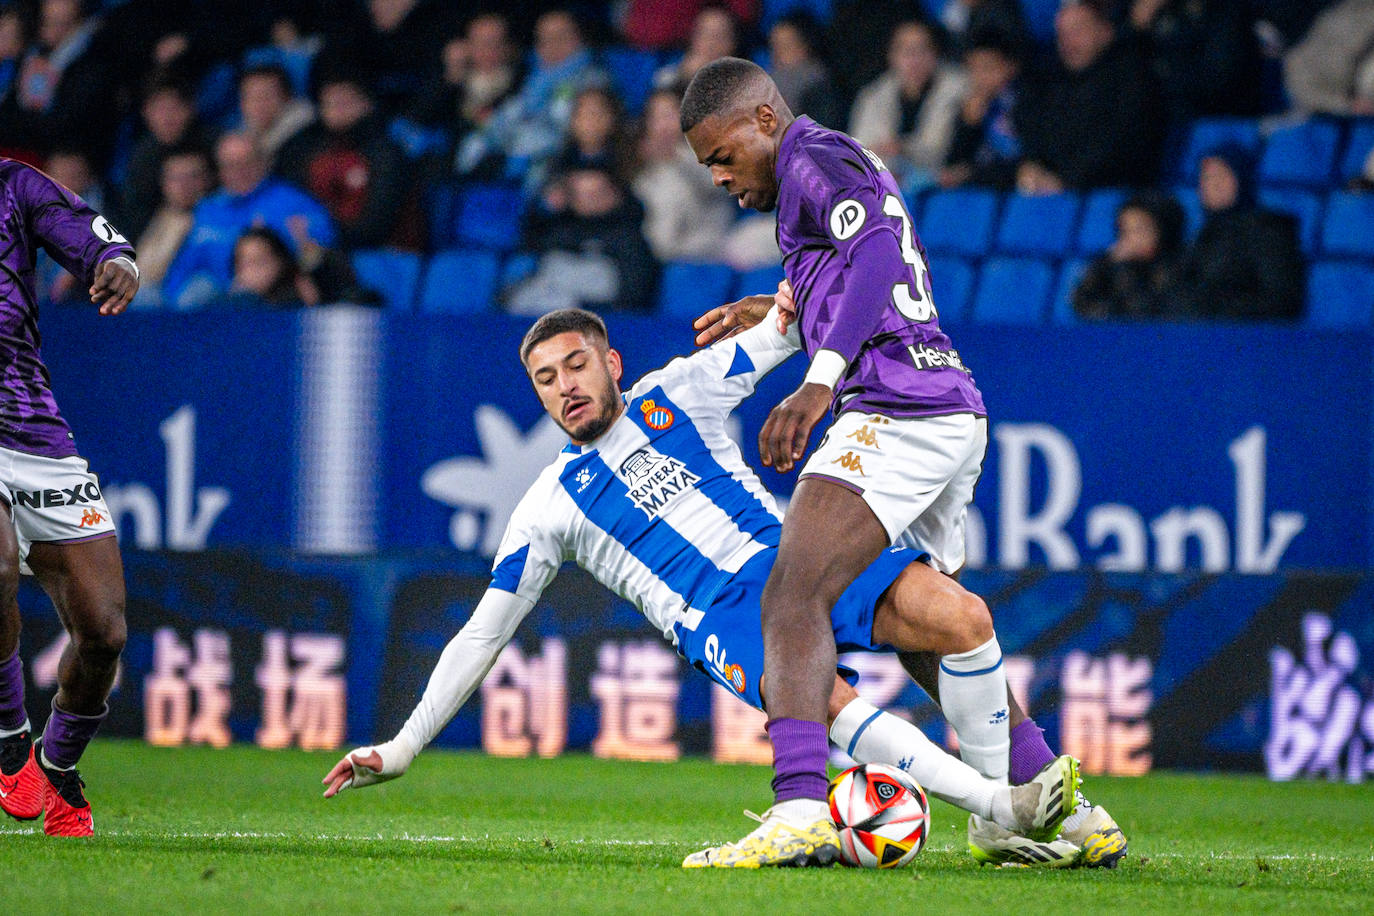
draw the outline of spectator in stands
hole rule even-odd
[[[1171,196],[1151,190],[1138,193],[1125,201],[1116,213],[1116,241],[1106,250],[1093,259],[1073,293],[1073,307],[1079,317],[1091,319],[1150,319],[1163,317],[1170,313],[1183,253],[1185,216],[1181,206]]]
[[[155,79],[144,96],[141,111],[146,133],[136,141],[131,153],[122,190],[120,225],[129,238],[136,238],[142,234],[160,201],[163,161],[170,151],[192,145],[201,147],[207,154],[213,143],[213,134],[197,120],[191,91],[183,83],[167,79]],[[145,293],[153,284],[149,282],[145,272],[142,277]],[[140,270],[143,265],[143,252],[140,248]]]
[[[1226,144],[1206,154],[1200,165],[1199,195],[1207,217],[1185,260],[1177,300],[1180,316],[1216,319],[1298,319],[1303,311],[1305,268],[1294,217],[1262,208],[1255,203],[1255,161],[1251,153],[1236,144]]]
[[[45,164],[45,170],[50,177],[85,201],[95,210],[103,211],[106,198],[105,191],[86,154],[74,148],[57,148],[50,154]],[[89,303],[89,297],[83,295],[85,290],[76,276],[61,268],[45,251],[38,260],[39,287],[46,290],[48,298],[55,303]],[[8,232],[0,232],[0,237],[8,241]]]
[[[655,90],[646,103],[642,129],[636,148],[637,160],[632,190],[645,209],[643,230],[655,256],[661,261],[718,259],[730,245],[724,241],[734,222],[737,207],[715,187],[708,171],[701,168],[684,139],[680,129],[680,98],[673,89]]]
[[[518,73],[515,49],[510,41],[508,23],[504,17],[494,12],[476,16],[469,22],[463,34],[450,40],[442,50],[442,75],[420,93],[406,112],[406,119],[425,127],[442,128],[456,142],[473,130],[485,127],[499,105],[516,89]]]
[[[663,51],[682,46],[688,42],[701,11],[709,6],[721,6],[729,10],[735,21],[743,25],[750,25],[758,20],[760,5],[759,0],[729,0],[723,3],[719,0],[628,0],[621,24],[621,32],[631,45],[642,50]]]
[[[318,304],[318,295],[301,272],[291,249],[278,233],[269,228],[249,228],[238,237],[233,250],[233,277],[230,291],[223,301],[224,306],[239,308],[291,309]]]
[[[248,134],[230,132],[219,140],[214,154],[222,188],[196,206],[192,230],[170,266],[163,285],[164,302],[175,308],[194,308],[205,304],[228,288],[232,275],[232,249],[239,235],[247,228],[264,225],[288,236],[292,217],[300,217],[305,223],[304,233],[317,244],[328,246],[335,242],[335,228],[326,210],[310,196],[289,183],[269,176],[266,160]]]
[[[682,91],[700,67],[720,57],[736,55],[740,49],[739,25],[732,13],[724,6],[710,5],[705,7],[696,15],[685,54],[678,60],[659,69],[654,76],[654,88],[675,88]]]
[[[1289,51],[1284,62],[1286,87],[1296,107],[1305,111],[1345,116],[1374,116],[1374,0],[1344,0],[1319,14],[1302,41]]]
[[[82,0],[41,0],[37,42],[22,57],[12,90],[0,102],[0,136],[7,147],[31,150],[44,155],[61,146],[80,148],[101,171],[108,165],[120,118],[111,68],[94,46],[101,22]]]
[[[243,59],[244,68],[248,69],[266,64],[278,64],[288,75],[293,96],[300,96],[308,91],[313,64],[324,44],[322,35],[310,32],[309,18],[299,12],[288,12],[275,16],[270,25],[270,44],[249,48]]]
[[[437,0],[366,0],[366,15],[361,23],[345,22],[346,31],[337,31],[321,55],[321,64],[334,67],[347,66],[373,89],[379,107],[385,115],[399,114],[438,71],[440,53],[446,38],[456,32],[459,5]]]
[[[990,31],[995,31],[1024,47],[1029,46],[1031,38],[1020,3],[1016,0],[944,0],[938,17],[954,50],[961,52],[967,51],[972,37]]]
[[[1142,45],[1154,78],[1161,90],[1168,122],[1177,128],[1200,116],[1253,116],[1260,113],[1262,105],[1261,55],[1253,15],[1245,5],[1231,0],[1132,0],[1127,26]]]
[[[523,179],[533,165],[541,164],[559,150],[571,115],[572,100],[579,91],[590,86],[607,84],[605,74],[594,64],[591,53],[584,44],[579,23],[569,12],[558,10],[541,14],[535,25],[535,66],[517,93],[501,104],[484,128],[469,135],[460,146],[457,156],[457,170],[461,175]]]
[[[626,175],[631,164],[622,103],[610,89],[601,87],[590,87],[581,91],[576,97],[570,122],[567,140],[558,154],[551,160],[549,170],[554,176],[579,168],[602,168],[621,178]]]
[[[318,80],[319,122],[307,128],[280,150],[278,174],[308,191],[317,200],[324,204],[338,229],[339,246],[348,251],[381,246],[418,247],[419,235],[413,219],[401,220],[411,186],[407,176],[403,151],[388,135],[369,88],[360,81],[353,70],[326,72]]]
[[[208,153],[199,146],[188,146],[170,150],[161,160],[160,185],[160,204],[136,239],[142,287],[136,302],[142,305],[161,304],[151,300],[158,294],[172,261],[192,229],[194,209],[213,187],[213,172]]]
[[[608,170],[594,168],[571,171],[561,181],[562,206],[547,214],[537,214],[527,225],[525,247],[539,256],[537,272],[515,288],[508,297],[508,309],[515,314],[539,314],[559,308],[576,306],[610,309],[644,310],[652,306],[658,266],[642,232],[643,209]]]
[[[948,156],[962,101],[967,90],[967,80],[960,67],[940,63],[938,38],[932,25],[920,20],[909,20],[898,25],[891,37],[887,52],[888,72],[860,91],[851,113],[850,134],[885,160],[900,185],[907,191],[933,182]]]
[[[1021,143],[1014,116],[1019,90],[1022,44],[996,29],[969,36],[963,60],[970,86],[961,105],[946,166],[939,175],[940,186],[949,187],[970,183],[1008,190],[1014,186],[1017,167],[1021,157]]]
[[[1055,20],[1057,53],[1047,66],[1027,72],[1015,112],[1016,128],[1022,139],[1024,158],[1017,175],[1018,190],[1033,194],[1116,185],[1139,186],[1151,183],[1158,169],[1162,134],[1157,92],[1137,44],[1128,38],[1117,42],[1114,28],[1097,2],[1075,2],[1060,9]]]
[[[312,124],[315,119],[315,109],[308,100],[296,96],[288,72],[279,64],[262,64],[246,69],[239,78],[238,91],[240,113],[242,121],[241,129],[255,140],[271,167],[278,166],[278,154],[286,144]]]
[[[926,14],[921,0],[833,0],[832,11],[826,35],[826,58],[836,65],[832,73],[842,97],[853,100],[861,89],[879,77],[888,68],[885,52],[898,25],[912,19],[922,19]]]
[[[828,69],[819,56],[824,39],[821,27],[815,18],[804,12],[793,12],[779,18],[768,32],[769,72],[791,110],[796,114],[806,114],[819,123],[833,129],[842,129],[847,123],[847,116],[843,102],[833,85]]]

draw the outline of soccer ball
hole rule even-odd
[[[830,783],[828,794],[829,810],[839,833],[842,862],[851,866],[874,868],[896,868],[909,864],[923,848],[929,831],[929,805],[925,791],[908,773],[891,766],[873,763],[854,767],[841,774]]]

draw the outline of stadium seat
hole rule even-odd
[[[1360,175],[1370,154],[1374,149],[1374,119],[1367,118],[1357,121],[1351,126],[1346,146],[1338,171],[1338,179],[1342,185]]]
[[[482,248],[505,252],[513,251],[520,242],[521,219],[525,202],[520,189],[502,185],[486,184],[472,184],[462,189],[456,206],[454,240],[462,246]]]
[[[784,277],[784,270],[780,264],[746,271],[739,273],[736,278],[731,291],[731,299],[735,300],[749,295],[764,294],[771,294],[776,291],[779,283]]]
[[[1296,188],[1265,188],[1259,192],[1259,202],[1264,207],[1294,216],[1299,221],[1299,238],[1303,251],[1310,256],[1317,248],[1321,224],[1322,201],[1320,195],[1312,191]]]
[[[1369,328],[1374,321],[1374,266],[1352,262],[1325,261],[1314,264],[1309,272],[1306,320],[1308,326],[1327,328]]]
[[[765,35],[774,23],[783,16],[795,12],[808,13],[823,24],[828,23],[832,16],[832,0],[764,0],[761,22],[761,28]]]
[[[977,322],[1007,324],[1040,324],[1044,319],[1055,273],[1047,261],[1032,258],[1010,257],[995,257],[983,264],[973,302],[972,318]]]
[[[927,250],[933,253],[959,255],[980,259],[986,254],[992,241],[998,206],[998,198],[996,192],[980,189],[956,189],[932,193],[925,202],[917,231]]]
[[[1054,323],[1062,325],[1073,324],[1081,321],[1073,307],[1072,296],[1089,263],[1089,259],[1075,259],[1065,262],[1060,271],[1051,307],[1051,316]]]
[[[1042,46],[1052,45],[1055,37],[1054,23],[1057,12],[1062,5],[1062,0],[1020,0],[1027,25],[1035,41]]]
[[[382,298],[389,309],[400,311],[410,311],[415,301],[422,267],[422,257],[415,252],[386,249],[371,249],[356,251],[352,257],[352,265],[359,281],[366,287],[376,291]]]
[[[1236,143],[1254,152],[1258,152],[1260,145],[1260,135],[1257,121],[1243,118],[1207,118],[1195,122],[1185,147],[1182,164],[1183,172],[1181,177],[1187,184],[1196,185],[1201,157],[1210,150],[1224,143]]]
[[[1194,187],[1181,186],[1173,189],[1172,193],[1185,212],[1185,230],[1187,238],[1191,241],[1196,237],[1205,219],[1205,214],[1198,193]]]
[[[1276,131],[1268,137],[1260,160],[1258,175],[1261,185],[1298,186],[1312,188],[1326,188],[1331,184],[1340,138],[1340,129],[1331,121],[1312,120]]]
[[[1069,251],[1073,241],[1081,201],[1078,195],[1070,193],[1030,196],[1018,194],[1007,195],[996,240],[997,249],[1000,253],[1060,257]]]
[[[715,306],[731,301],[730,293],[735,280],[733,270],[729,265],[714,263],[670,262],[664,266],[660,285],[659,310],[664,316],[693,319]]]
[[[1374,195],[1339,192],[1329,196],[1325,217],[1323,221],[1321,246],[1326,255],[1374,258],[1374,209]]]
[[[602,61],[609,76],[614,89],[624,104],[627,115],[637,116],[642,110],[653,88],[653,76],[659,65],[657,57],[653,53],[622,47],[613,47],[605,50],[602,55]]]
[[[1115,188],[1105,188],[1092,191],[1087,197],[1077,235],[1076,251],[1083,254],[1095,254],[1105,250],[1115,241],[1115,222],[1117,210],[1127,197],[1127,191]]]
[[[932,256],[929,263],[930,277],[935,305],[941,320],[958,320],[967,313],[975,281],[975,270],[964,258],[948,256]]]
[[[420,294],[419,307],[421,312],[435,314],[468,314],[486,311],[493,307],[500,264],[498,256],[492,252],[465,250],[440,251],[432,257],[427,268]]]

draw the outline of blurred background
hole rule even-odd
[[[926,252],[940,318],[986,395],[993,437],[970,527],[967,584],[991,603],[1015,687],[1039,722],[1092,772],[1132,774],[1158,767],[1243,769],[1361,781],[1374,771],[1374,415],[1374,0],[767,0],[501,4],[341,0],[39,0],[0,3],[0,153],[40,166],[107,216],[137,247],[144,285],[127,316],[98,321],[77,282],[42,259],[44,351],[57,397],[119,523],[129,582],[130,639],[108,731],[170,744],[255,740],[267,746],[327,747],[388,737],[409,712],[440,649],[472,611],[511,508],[564,441],[528,389],[515,349],[534,315],[573,304],[605,313],[632,378],[692,349],[690,319],[716,304],[774,288],[781,275],[772,216],[738,211],[693,158],[677,128],[680,92],[699,66],[725,53],[750,57],[770,71],[793,110],[853,135],[883,158],[900,182]],[[756,715],[688,673],[630,606],[567,570],[440,742],[513,755],[588,750],[608,757],[769,760]],[[50,693],[64,637],[44,596],[27,584],[22,595],[30,690]],[[888,658],[860,659],[867,695],[945,738],[937,713]],[[801,377],[797,365],[782,367],[737,414],[746,458],[766,413]],[[766,484],[785,498],[794,481],[766,472]]]

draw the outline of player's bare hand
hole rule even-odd
[[[126,262],[116,259],[112,259],[103,262],[98,266],[94,282],[89,291],[92,303],[98,305],[100,315],[118,315],[126,309],[139,288],[139,281],[135,272]]]
[[[753,295],[712,309],[694,321],[692,326],[699,332],[694,340],[698,346],[704,346],[735,335],[756,325],[766,317],[774,302],[774,297],[769,295]]]
[[[777,310],[776,324],[779,334],[785,335],[790,325],[796,321],[796,309],[793,290],[788,280],[784,278],[779,283],[777,292],[773,295],[773,302]]]
[[[364,786],[380,780],[383,768],[383,762],[380,754],[373,748],[362,748],[349,752],[332,768],[322,781],[326,788],[323,794],[323,798],[330,798],[353,785]],[[372,776],[371,780],[365,781],[364,776]]]
[[[804,383],[772,410],[759,435],[759,446],[763,464],[772,467],[780,473],[788,473],[802,457],[811,431],[829,409],[833,393],[829,387],[814,383]]]

